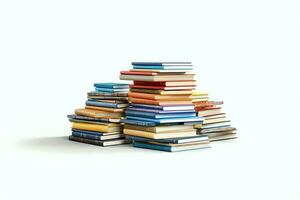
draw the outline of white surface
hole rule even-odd
[[[300,52],[299,5],[296,1],[133,1],[0,1],[0,87],[1,91],[0,198],[5,200],[18,199],[130,199],[299,199],[299,154],[300,146],[299,127],[299,56]],[[225,101],[225,110],[238,130],[239,139],[233,141],[213,143],[211,149],[178,153],[166,153],[132,148],[128,146],[105,148],[70,142],[65,138],[70,132],[66,116],[76,108],[84,105],[87,91],[91,90],[93,82],[117,81],[120,69],[127,69],[131,61],[192,61],[196,67],[199,88],[208,91],[214,97]]]

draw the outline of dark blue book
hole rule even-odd
[[[99,88],[105,88],[116,89],[129,88],[129,84],[119,83],[94,83],[94,87]]]
[[[148,143],[133,141],[133,145],[134,147],[150,149],[162,151],[172,152],[183,151],[201,149],[210,147],[209,142],[198,143],[194,144],[184,145],[180,145],[176,146],[159,144],[153,143]]]
[[[107,107],[112,108],[122,108],[127,107],[127,104],[113,103],[99,101],[87,100],[86,103],[86,105],[91,106]]]
[[[106,140],[113,139],[124,138],[124,135],[122,134],[115,134],[103,135],[99,135],[87,133],[80,131],[72,131],[72,136],[84,138],[95,140]]]
[[[124,144],[128,144],[130,142],[126,139],[122,138],[117,139],[103,140],[105,141],[101,140],[97,140],[84,138],[80,137],[76,137],[72,135],[70,135],[69,138],[69,140],[83,143],[95,145],[102,146],[108,146]]]
[[[141,137],[135,136],[131,136],[127,135],[126,138],[134,141],[141,142],[152,142],[167,143],[178,144],[194,142],[209,141],[208,136],[204,135],[199,135],[191,137],[172,138],[170,139],[154,139]]]
[[[157,66],[172,65],[190,65],[193,63],[189,62],[132,62],[131,64],[135,66]]]
[[[97,122],[102,123],[100,122],[107,124],[105,123],[109,122],[109,119],[101,118],[94,118],[83,116],[73,114],[71,115],[66,116],[68,117],[70,121],[73,120],[79,120],[81,122]]]
[[[130,119],[122,119],[121,122],[128,124],[136,125],[141,126],[154,126],[158,125],[157,123],[153,122],[142,121]]]
[[[161,114],[145,112],[135,111],[126,110],[125,112],[126,116],[140,117],[149,118],[157,119],[170,118],[188,117],[192,117],[196,116],[196,113],[194,111],[189,113],[165,113]]]

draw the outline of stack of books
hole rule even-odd
[[[130,85],[130,90],[128,94],[129,100],[129,107],[125,109],[124,132],[128,139],[132,140],[134,147],[145,148],[172,152],[179,151],[197,149],[209,147],[209,140],[207,136],[203,135],[197,135],[197,130],[194,128],[194,124],[203,123],[204,117],[197,117],[194,108],[192,101],[192,95],[196,85],[194,78],[193,67],[190,62],[132,62],[133,67],[128,71],[121,71],[120,76],[120,80],[132,80],[134,84]]]
[[[111,83],[94,83],[95,90],[88,93],[88,97],[85,108],[75,109],[75,114],[68,115],[69,121],[72,122],[72,135],[69,136],[69,140],[85,143],[97,145],[102,146],[108,146],[128,143],[123,134],[123,127],[120,122],[124,114],[124,110],[128,103],[128,95],[127,95],[129,88],[129,84]]]
[[[205,118],[204,119],[203,123],[194,126],[198,129],[197,133],[201,135],[205,135],[209,137],[210,141],[216,141],[223,140],[232,139],[236,138],[236,128],[231,126],[231,121],[226,118],[226,113],[222,112],[223,101],[213,101],[209,100],[208,93],[194,91],[192,96],[193,98],[193,103],[195,107],[195,111],[197,112],[197,116]]]

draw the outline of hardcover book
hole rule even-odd
[[[77,137],[71,135],[70,137],[69,135],[69,140],[79,142],[90,144],[101,146],[111,146],[115,145],[126,144],[130,142],[126,139],[115,139],[102,141],[100,140],[94,140],[85,138]]]

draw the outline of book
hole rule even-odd
[[[232,131],[236,131],[236,128],[228,126],[226,127],[218,127],[207,129],[198,130],[199,134],[205,134],[217,132],[221,132]]]
[[[143,126],[137,125],[125,124],[124,127],[125,128],[127,129],[138,130],[149,132],[158,133],[162,133],[178,131],[182,131],[189,130],[193,129],[193,125],[172,125],[154,126]]]
[[[125,88],[129,88],[129,85],[128,84],[120,83],[94,83],[94,87],[99,88],[103,88],[118,89]]]
[[[191,145],[177,146],[169,146],[160,144],[156,144],[146,143],[134,141],[133,144],[134,147],[150,149],[164,151],[170,152],[174,152],[190,150],[194,150],[199,149],[208,148],[210,147],[209,142],[204,142],[206,143],[200,142],[202,143],[196,143]]]
[[[205,119],[201,117],[183,117],[171,118],[155,119],[146,118],[140,117],[126,116],[127,119],[130,119],[143,121],[154,122],[160,124],[168,123],[185,122],[201,122]]]
[[[96,122],[105,124],[109,122],[118,123],[120,122],[120,119],[106,118],[96,118],[84,116],[78,115],[68,115],[69,120],[76,120],[77,123],[79,121],[89,123]]]
[[[143,131],[128,129],[124,129],[123,132],[124,134],[129,135],[142,137],[156,139],[165,139],[170,138],[185,137],[194,136],[198,135],[195,133],[198,132],[194,129],[192,129],[188,131],[177,132],[165,133],[156,133]]]
[[[94,106],[103,107],[118,108],[124,108],[128,106],[128,104],[126,103],[111,103],[102,101],[88,100],[86,102],[87,107],[88,106]]]
[[[126,139],[115,139],[102,141],[100,140],[94,140],[85,138],[77,137],[71,135],[70,137],[69,135],[69,140],[79,142],[90,144],[101,146],[111,146],[115,145],[126,144],[130,142]]]
[[[223,117],[219,118],[215,118],[207,119],[206,117],[203,123],[203,125],[208,124],[217,123],[224,122],[228,122],[231,121],[226,118],[226,117]]]
[[[95,88],[96,91],[103,92],[113,93],[122,92],[126,92],[130,89],[128,88],[117,89],[105,88]]]
[[[170,65],[168,66],[173,65],[183,65],[192,66],[192,63],[190,62],[132,62],[131,64],[135,66],[161,66]]]
[[[155,113],[164,114],[181,113],[191,113],[196,111],[192,109],[186,110],[164,110],[152,109],[137,107],[136,107],[131,106],[126,108],[127,111],[137,111],[146,112]]]
[[[92,121],[79,119],[69,119],[70,122],[86,123],[93,124],[98,124],[105,125],[109,122],[114,123],[119,123],[121,119],[115,119],[113,120],[109,119],[109,120],[105,122],[101,121],[103,122],[96,121]]]
[[[98,110],[110,112],[122,113],[124,112],[124,108],[111,108],[107,107],[91,106],[85,106],[85,109],[96,110]]]
[[[108,140],[113,139],[124,138],[124,135],[122,134],[118,134],[102,135],[98,135],[85,133],[81,132],[73,131],[72,134],[72,136],[84,138],[95,140]]]
[[[114,132],[105,132],[91,131],[78,129],[72,128],[72,130],[71,128],[72,132],[78,132],[92,135],[103,136],[113,135],[117,134],[121,134],[120,131]]]
[[[198,116],[204,116],[217,114],[221,113],[221,108],[213,108],[211,109],[198,111]]]
[[[168,95],[191,95],[192,93],[192,91],[191,90],[187,90],[171,91],[160,90],[148,89],[139,89],[131,88],[130,91],[132,92],[147,93],[151,94]]]
[[[105,96],[114,97],[127,97],[127,93],[129,92],[125,91],[127,92],[117,92],[113,93],[109,92],[93,91],[89,92],[86,94],[89,96],[96,96],[107,97]]]
[[[137,120],[129,119],[122,119],[121,121],[126,124],[129,124],[141,126],[146,126],[150,127],[155,126],[159,123],[151,122],[149,122]]]
[[[138,111],[134,111],[126,110],[125,112],[126,116],[132,116],[141,117],[157,119],[171,118],[186,117],[192,117],[196,116],[196,114],[195,112],[185,113],[160,113],[162,114],[154,113],[144,112]]]
[[[72,124],[72,128],[76,129],[92,131],[105,132],[118,132],[122,131],[122,128],[120,124],[115,124],[111,123],[106,125],[95,124],[81,123],[79,123],[76,122]]]
[[[151,105],[143,104],[133,104],[135,103],[131,104],[131,106],[136,107],[142,108],[155,109],[167,111],[167,110],[169,111],[174,110],[172,111],[185,110],[193,110],[194,108],[194,106],[189,104],[185,105],[168,106]]]
[[[146,81],[170,81],[187,80],[194,80],[194,74],[190,74],[176,75],[159,75],[153,76],[135,75],[131,75],[121,74],[119,78],[122,80],[129,80]]]
[[[195,125],[195,128],[207,129],[221,127],[229,127],[230,125],[230,121],[227,121],[218,123],[207,124]]]
[[[195,86],[158,86],[152,85],[154,86],[148,85],[130,85],[130,88],[141,89],[146,89],[161,90],[170,91],[187,90],[191,90],[195,89]]]
[[[153,100],[147,99],[135,98],[129,97],[129,101],[130,103],[141,104],[147,104],[163,106],[166,106],[170,105],[168,106],[183,105],[193,105],[191,101],[192,100],[182,100],[178,101],[174,100],[175,101],[171,100],[172,101],[166,100],[165,101],[159,100]]]
[[[160,82],[138,81],[134,81],[134,85],[138,85],[151,86],[166,86],[164,87],[170,86],[168,87],[175,86],[196,86],[196,81],[194,80],[192,81],[170,81]]]
[[[130,135],[126,136],[127,139],[139,142],[153,142],[164,143],[181,144],[186,143],[197,142],[208,141],[208,136],[204,135],[198,135],[190,137],[171,138],[167,139],[154,139],[141,137],[135,136],[131,136]]]
[[[190,69],[176,69],[178,68],[174,69],[149,69],[151,68],[147,69],[132,69],[134,68],[130,69],[129,71],[134,72],[150,72],[155,73],[153,72],[158,73],[183,73],[185,74],[190,73],[194,73],[194,71]]]
[[[177,96],[171,95],[163,95],[149,94],[134,92],[129,92],[128,95],[129,97],[136,98],[146,99],[155,100],[184,100],[191,101],[191,96],[189,95],[175,95]]]
[[[95,118],[121,118],[123,115],[123,113],[113,112],[109,112],[100,110],[84,109],[76,109],[75,112],[76,115],[78,115],[90,117]]]
[[[88,95],[88,99],[91,100],[108,100],[106,99],[115,100],[124,100],[124,101],[128,100],[128,97],[126,96],[127,97],[123,97],[113,96],[115,97],[111,96],[104,96],[96,95],[98,96]],[[127,95],[127,93],[125,94]]]

